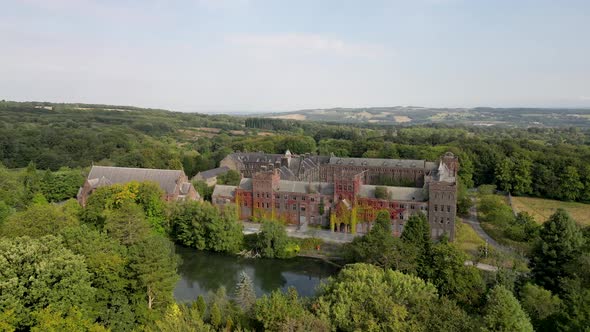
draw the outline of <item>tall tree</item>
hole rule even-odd
[[[517,299],[513,296],[511,292],[506,289],[502,286],[496,286],[489,294],[484,312],[485,312],[483,319],[485,331],[523,331],[521,332],[533,331],[533,327],[527,315],[522,309]]]
[[[85,225],[79,227],[72,227],[63,231],[64,245],[74,253],[83,256],[91,276],[91,282],[96,291],[95,301],[91,303],[92,308],[99,321],[109,328],[116,330],[129,330],[133,328],[135,321],[134,308],[130,302],[128,290],[131,284],[127,274],[127,249],[115,239],[111,238],[105,233],[91,228]]]
[[[416,256],[418,252],[411,244],[408,244],[398,238],[393,237],[391,227],[389,212],[384,210],[378,212],[374,225],[368,233],[364,236],[354,238],[352,242],[346,245],[344,249],[344,253],[348,259],[354,262],[363,262],[370,263],[385,268],[390,268],[405,272],[414,272],[416,269]]]
[[[108,211],[105,223],[105,229],[110,236],[118,240],[122,244],[127,246],[132,245],[146,238],[150,233],[150,227],[145,219],[144,213],[140,206],[132,202],[127,202],[122,204],[120,208]]]
[[[161,314],[173,301],[172,292],[178,278],[176,271],[178,264],[178,258],[174,252],[174,246],[169,240],[161,236],[155,235],[146,238],[134,244],[129,248],[130,270],[130,276],[134,282],[133,288],[141,295],[140,300],[148,311],[157,311]]]
[[[457,249],[452,244],[441,242],[433,247],[431,261],[432,259],[430,280],[437,288],[440,294],[447,296],[462,305],[467,306],[477,306],[485,290],[485,284],[480,272],[475,267],[463,265],[467,258],[464,253]]]
[[[401,238],[403,241],[414,246],[418,252],[417,257],[417,271],[419,276],[424,279],[428,279],[430,272],[430,268],[429,263],[432,258],[432,242],[430,236],[430,227],[427,219],[424,214],[420,213],[421,214],[413,214],[409,219],[404,228]]]
[[[560,184],[559,188],[560,194],[560,198],[566,200],[570,201],[574,201],[578,199],[582,193],[584,189],[584,185],[581,181],[577,168],[572,166],[568,166],[561,172],[560,179]]]
[[[558,294],[560,293],[560,289],[559,285],[560,279],[570,277],[571,274],[565,267],[569,264],[579,255],[584,243],[584,239],[581,231],[574,221],[566,211],[562,209],[558,209],[543,226],[540,232],[540,240],[533,249],[531,260],[532,274],[536,282],[547,289]]]
[[[237,282],[235,293],[236,301],[240,306],[243,311],[247,313],[252,309],[256,301],[256,296],[253,283],[250,277],[245,272],[241,272],[238,283]]]

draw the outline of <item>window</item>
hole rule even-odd
[[[404,209],[405,208],[405,204],[401,204],[400,207],[400,208]]]
[[[256,204],[259,209],[260,206],[260,202],[257,202]]]
[[[402,215],[400,212],[399,217],[399,219],[402,220],[404,219],[403,213]]]
[[[292,209],[295,210],[297,209],[297,205],[295,204],[293,204]]]
[[[267,194],[267,198],[270,198],[270,194],[268,192]]]
[[[293,196],[292,198],[293,200],[297,200],[297,196]]]
[[[311,202],[314,202],[315,200],[316,199],[312,197],[310,198]]]
[[[451,206],[449,205],[447,205],[447,212],[449,212],[450,214],[451,210]]]
[[[302,206],[300,207],[301,211],[305,211],[306,210],[305,206]]]
[[[304,195],[302,198],[302,201],[305,201],[306,199],[306,197]]]
[[[450,223],[450,218],[447,218],[447,225],[451,224]]]
[[[434,210],[435,212],[438,211],[438,205],[435,204],[434,206]]]
[[[412,203],[412,205],[410,205],[410,207],[413,211],[415,208],[415,207]]]
[[[257,193],[257,198],[260,198],[260,193]]]
[[[276,209],[280,209],[280,203],[275,203],[275,207]]]

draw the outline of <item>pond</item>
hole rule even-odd
[[[301,296],[310,296],[314,295],[316,288],[320,283],[338,272],[338,268],[321,260],[299,257],[284,260],[274,259],[249,259],[236,256],[207,252],[181,246],[176,246],[176,251],[182,260],[179,270],[180,279],[173,293],[177,301],[183,302],[194,301],[200,295],[206,296],[209,291],[215,292],[221,286],[225,286],[229,295],[233,295],[240,274],[243,270],[250,276],[254,284],[257,296],[269,293],[276,289],[286,290],[290,286],[295,287]]]

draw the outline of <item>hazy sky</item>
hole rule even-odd
[[[449,107],[472,106],[590,107],[590,1],[496,0],[331,1],[323,0],[264,1],[248,0],[2,0],[0,8],[0,99],[121,104],[189,111],[281,111],[308,108],[411,105]]]

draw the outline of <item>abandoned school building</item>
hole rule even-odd
[[[404,224],[412,214],[421,212],[427,215],[432,238],[436,239],[445,234],[453,241],[455,234],[455,219],[456,215],[458,158],[448,151],[439,161],[383,159],[369,158],[344,158],[332,156],[294,155],[288,151],[284,154],[232,153],[221,161],[220,166],[239,171],[243,177],[238,186],[216,185],[212,197],[213,204],[222,207],[229,203],[237,205],[240,219],[270,218],[301,226],[307,225],[330,226],[334,231],[351,232],[366,233],[370,228],[379,210],[385,209],[389,212],[394,235],[399,236],[403,231]]]
[[[200,196],[182,170],[151,169],[102,166],[92,166],[87,178],[78,192],[77,197],[78,202],[85,207],[88,198],[94,190],[100,187],[116,184],[125,184],[131,182],[141,182],[150,181],[158,184],[163,191],[163,199],[167,201],[178,200],[201,200]]]

